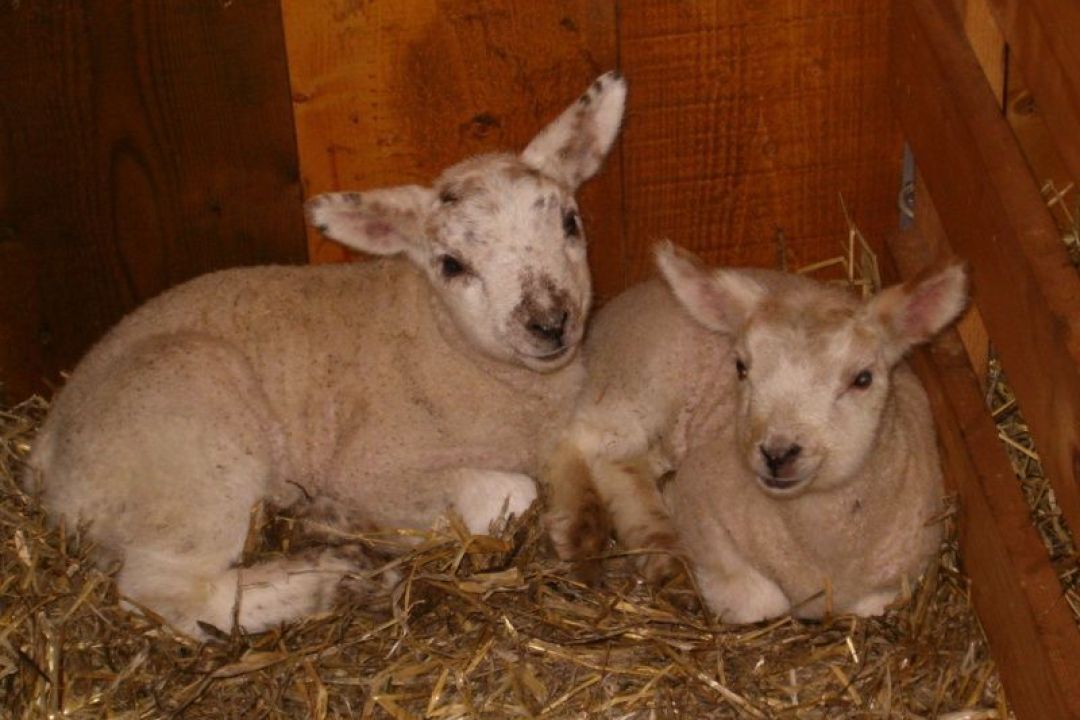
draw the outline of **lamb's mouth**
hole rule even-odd
[[[803,478],[783,478],[768,476],[758,475],[758,480],[768,489],[782,492],[790,490],[798,486],[803,483]]]
[[[530,359],[542,361],[551,361],[560,358],[570,351],[573,346],[569,345],[564,345],[554,350],[546,353],[527,355]]]

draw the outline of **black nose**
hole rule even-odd
[[[545,318],[533,317],[526,325],[527,330],[537,338],[551,342],[557,345],[563,345],[563,338],[568,318],[568,312],[564,311],[560,313],[554,313],[550,316]]]
[[[764,445],[758,447],[771,473],[774,477],[778,477],[783,470],[791,465],[801,452],[802,447],[796,443],[788,445],[780,444],[766,448]]]

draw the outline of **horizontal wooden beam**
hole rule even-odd
[[[1080,9],[1080,4],[1073,0],[989,0],[989,4],[1009,44],[1010,51],[1037,103],[1072,179],[1080,179],[1080,91]]]
[[[891,86],[894,109],[908,138],[953,250],[970,263],[973,273],[973,295],[1031,431],[1065,518],[1073,529],[1080,529],[1080,278],[1069,260],[1058,231],[1028,171],[1025,160],[950,6],[930,0],[893,0],[890,32]]]
[[[956,331],[950,329],[927,350],[916,353],[911,360],[926,389],[935,414],[945,473],[958,499],[958,533],[963,568],[971,580],[972,600],[988,639],[1010,703],[1020,720],[1045,720],[1080,717],[1080,635],[1046,551],[1030,518],[1030,512],[986,406],[977,380]],[[930,253],[925,239],[911,232],[890,241],[888,249],[902,279],[910,278],[925,265]]]

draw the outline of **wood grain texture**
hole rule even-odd
[[[1080,45],[1076,42],[1080,34],[1080,4],[1072,0],[988,0],[1028,86],[1044,111],[1048,128],[1072,177],[1080,177],[1080,135],[1076,131],[1080,124]]]
[[[958,498],[958,535],[964,570],[971,579],[972,600],[987,636],[1012,709],[1020,720],[1080,718],[1080,635],[1046,551],[1030,519],[1030,511],[987,410],[977,381],[956,331],[950,330],[933,343],[929,351],[917,351],[911,360],[930,397],[934,410],[946,476]],[[924,266],[931,255],[928,243],[913,232],[894,239],[889,248],[903,279],[911,278]]]
[[[953,249],[970,263],[973,273],[973,294],[1028,423],[1065,518],[1072,528],[1080,526],[1080,278],[1068,259],[1063,243],[1028,171],[1023,156],[964,37],[957,17],[934,0],[895,0],[889,46],[893,57],[892,86],[894,104]]]
[[[180,3],[123,1],[68,3],[27,0],[0,5],[0,208],[1,242],[17,245],[24,287],[39,288],[40,319],[34,333],[47,375],[71,366],[88,346],[129,309],[163,289],[199,273],[222,267],[260,262],[301,261],[305,256],[298,179],[279,6],[271,0],[233,3],[207,0]],[[0,329],[11,320],[0,316]]]
[[[46,374],[39,332],[42,323],[38,288],[30,254],[26,246],[0,236],[0,407],[12,404],[41,389],[41,383]]]
[[[915,216],[911,230],[926,243],[928,258],[935,259],[954,256],[937,211],[921,174],[917,173],[915,184]],[[977,306],[970,305],[957,323],[955,329],[962,342],[979,383],[980,388],[984,393],[988,390],[991,344],[989,335]]]
[[[579,95],[597,75],[616,66],[614,5],[584,0],[537,3],[526,0],[282,0],[304,189],[307,196],[334,189],[362,189],[404,183],[429,184],[442,169],[472,154],[501,150],[519,151],[539,129]],[[620,264],[623,253],[621,242],[618,153],[616,148],[602,173],[585,187],[580,198],[600,295],[616,290],[601,269]],[[316,262],[342,260],[348,253],[310,231],[311,258]]]
[[[755,3],[715,0],[708,2],[623,2],[620,6],[620,58],[632,88],[631,113],[624,137],[626,228],[630,281],[652,273],[647,247],[664,237],[700,252],[709,262],[776,266],[778,229],[784,232],[794,266],[839,255],[846,241],[847,229],[840,201],[841,194],[857,224],[875,245],[898,225],[897,198],[902,144],[889,107],[886,78],[887,4],[852,0],[794,0]]]

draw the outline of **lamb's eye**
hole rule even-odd
[[[856,375],[852,383],[852,387],[859,389],[866,389],[872,384],[873,376],[870,370],[863,370]]]
[[[563,226],[564,232],[567,237],[580,237],[580,220],[578,214],[575,210],[568,210],[563,217]]]
[[[740,359],[736,359],[735,367],[736,367],[737,376],[739,380],[745,380],[748,374],[748,369],[745,363]]]
[[[445,189],[440,192],[439,197],[440,202],[444,204],[452,204],[458,202],[459,198],[457,194],[448,189]]]
[[[445,278],[453,278],[461,275],[466,272],[466,267],[462,262],[450,255],[443,255],[440,259],[440,267],[442,274]]]

